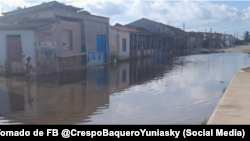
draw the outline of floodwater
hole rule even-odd
[[[239,68],[250,66],[250,55],[241,53],[225,53],[221,54],[216,54],[194,55],[172,59],[159,57],[157,58],[150,58],[121,63],[114,65],[106,65],[77,70],[34,78],[30,88],[26,88],[23,77],[16,76],[0,77],[0,124],[200,124],[205,119],[210,117],[223,94],[223,90],[230,82]]]

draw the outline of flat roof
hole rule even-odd
[[[18,13],[22,11],[33,10],[37,10],[38,7],[45,7],[43,8],[48,7],[46,8],[51,7],[56,7],[63,8],[77,12],[78,11],[83,9],[84,8],[79,8],[71,6],[66,5],[62,3],[60,3],[56,1],[51,1],[53,2],[49,2],[41,4],[34,6],[28,7],[23,9],[11,11],[2,13],[5,17],[6,16],[13,13]]]
[[[132,29],[118,26],[109,26],[112,28],[124,31],[131,32],[141,32],[138,30]]]

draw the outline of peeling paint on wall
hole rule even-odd
[[[49,73],[57,71],[57,65],[56,46],[56,42],[34,42],[35,46],[36,60],[37,60],[36,63],[37,63],[36,72],[40,74]]]
[[[88,63],[103,63],[104,61],[104,53],[92,53],[88,54]]]

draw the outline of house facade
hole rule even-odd
[[[170,30],[169,26],[162,24],[148,19],[143,18],[126,25],[124,26],[135,29],[140,31],[139,33],[135,35],[131,35],[133,40],[132,41],[132,46],[135,46],[133,50],[137,50],[134,52],[135,56],[142,56],[161,55],[165,55],[163,54],[169,55],[173,55],[174,53],[175,42],[174,38],[175,34],[174,32]]]
[[[225,34],[227,35],[223,35],[225,42],[224,48],[225,47],[231,47],[235,45],[235,38],[231,35]]]
[[[31,63],[37,66],[36,68],[32,70],[32,74],[40,74],[51,73],[69,69],[84,67],[106,63],[110,61],[109,46],[109,18],[97,16],[93,15],[86,11],[81,11],[83,9],[65,5],[57,2],[51,2],[20,10],[4,13],[0,18],[0,46],[1,53],[0,62],[0,72],[20,73],[24,70],[21,69],[25,63],[25,56],[29,55],[32,58]],[[15,41],[15,45],[11,43]]]
[[[113,59],[117,59],[122,60],[130,58],[130,34],[139,32],[136,30],[131,29],[118,26],[110,26],[110,30],[109,31],[110,35],[108,36],[110,36],[109,40],[110,38],[109,44],[110,42],[110,53]]]
[[[203,38],[203,42],[202,46],[203,48],[212,49],[216,49],[220,48],[231,47],[235,45],[235,38],[231,35],[224,34],[218,33],[212,33],[198,32],[200,33],[196,33],[202,36]]]
[[[189,48],[190,48],[192,49],[191,54],[197,54],[201,53],[202,44],[203,40],[203,36],[200,35],[200,34],[193,32],[188,32],[189,36]]]

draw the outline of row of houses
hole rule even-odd
[[[204,48],[210,48],[215,49],[227,47],[231,47],[235,45],[235,38],[231,35],[227,34],[215,33],[198,33],[204,38],[203,47]]]
[[[110,53],[116,58],[120,59],[124,59],[136,57],[142,57],[160,55],[172,56],[173,55],[184,55],[197,54],[201,53],[201,48],[212,49],[216,49],[228,47],[231,47],[235,45],[235,39],[232,35],[226,34],[217,33],[195,32],[186,32],[180,29],[167,25],[153,21],[148,19],[143,18],[126,25],[117,24],[113,26],[110,26]]]
[[[70,69],[92,66],[111,62],[114,59],[124,59],[151,56],[157,56],[164,55],[168,56],[179,55],[186,55],[195,53],[199,53],[204,43],[204,38],[202,33],[186,32],[177,28],[147,19],[143,18],[126,25],[117,24],[111,27],[109,23],[109,18],[94,15],[80,8],[65,5],[58,2],[54,1],[23,9],[4,13],[0,18],[0,73],[23,73],[25,66],[25,57],[29,55],[32,58],[31,63],[38,66],[32,70],[32,75],[52,73]]]
[[[66,71],[55,74],[48,75],[40,77],[40,76],[36,79],[36,83],[27,89],[23,89],[26,85],[21,81],[17,81],[14,79],[1,79],[0,87],[3,91],[0,91],[0,115],[5,118],[0,120],[10,121],[5,124],[15,123],[30,124],[76,124],[90,121],[90,117],[96,114],[100,108],[105,109],[109,108],[110,104],[110,97],[128,89],[139,84],[140,84],[157,79],[166,73],[166,63],[171,69],[173,65],[173,62],[165,57],[159,59],[155,57],[144,59],[139,59],[130,63],[126,62],[120,63],[116,65],[101,65],[84,69],[77,69],[73,71]],[[61,117],[67,117],[67,120]]]
[[[175,35],[173,31],[169,30],[166,26],[167,25],[162,24],[143,18],[127,25],[123,25],[117,24],[114,26],[110,26],[110,51],[111,55],[115,58],[122,59],[143,57],[161,55],[173,55],[174,53],[174,49],[175,45],[174,38]],[[158,30],[160,27],[162,30]]]
[[[109,18],[93,15],[88,12],[76,7],[68,6],[54,1],[23,9],[4,13],[0,18],[0,72],[19,73],[23,73],[25,58],[27,55],[31,56],[31,64],[38,66],[32,70],[32,74],[43,74],[56,72],[64,70],[100,64],[110,61],[109,48]]]

